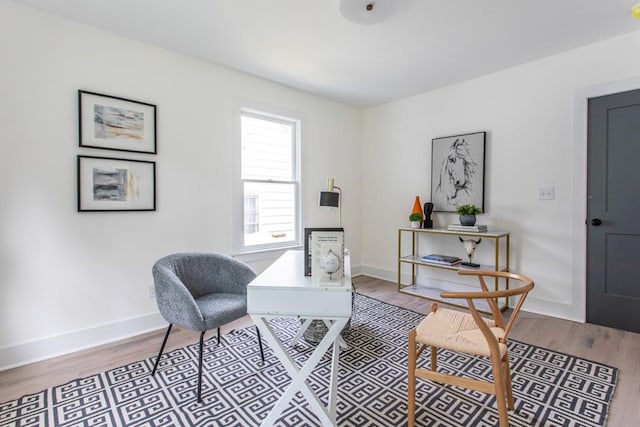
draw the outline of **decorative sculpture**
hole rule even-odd
[[[341,261],[339,256],[334,253],[330,248],[327,253],[323,255],[320,259],[320,267],[324,269],[328,273],[330,281],[334,280],[333,275],[335,273],[340,269],[341,265]]]
[[[463,262],[462,265],[476,268],[480,267],[480,264],[474,263],[472,261],[475,252],[477,248],[477,245],[481,243],[481,239],[476,240],[470,239],[465,240],[461,238],[463,237],[459,237],[459,239],[463,244],[465,248],[469,261],[467,262]]]
[[[425,216],[423,224],[423,228],[426,229],[432,229],[433,227],[433,221],[431,217],[432,212],[434,207],[433,203],[425,203],[424,206],[424,216]]]

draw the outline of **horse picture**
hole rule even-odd
[[[455,211],[458,206],[468,204],[473,204],[483,209],[484,148],[485,132],[481,133],[434,139],[432,154],[432,199],[435,211]]]

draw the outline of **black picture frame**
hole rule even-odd
[[[156,121],[157,111],[156,105],[139,101],[82,90],[78,90],[79,134],[79,146],[83,147],[152,154],[157,154],[157,125]]]
[[[156,211],[156,164],[152,161],[77,155],[77,212],[149,211]]]
[[[431,173],[431,201],[434,205],[433,212],[455,212],[458,206],[469,204],[473,204],[478,207],[484,212],[485,151],[486,139],[486,131],[444,137],[434,138],[432,142]]]
[[[304,231],[304,276],[312,276],[312,263],[310,249],[310,241],[311,233],[315,231],[340,231],[344,232],[344,227],[334,227],[332,228],[305,228]]]

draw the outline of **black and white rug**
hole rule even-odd
[[[282,365],[266,345],[264,365],[260,360],[253,327],[227,334],[219,347],[213,339],[206,342],[203,373],[203,403],[196,403],[197,361],[197,344],[165,354],[155,378],[150,376],[154,359],[147,359],[0,404],[0,426],[258,426],[291,380]],[[346,340],[350,347],[341,354],[338,390],[338,426],[406,426],[407,334],[424,316],[365,296],[355,295],[354,316]],[[515,410],[508,414],[512,426],[604,426],[619,372],[615,368],[512,340],[510,347]],[[498,422],[494,397],[482,393],[418,380],[416,421],[418,426],[496,426]],[[474,378],[489,378],[491,370],[489,361],[442,351],[439,355],[439,368],[463,373]],[[284,412],[277,425],[295,427],[320,425],[299,392],[290,407]],[[329,351],[312,376],[310,384],[326,404],[330,362]],[[301,324],[294,319],[282,318],[271,323],[287,343]],[[299,360],[305,360],[313,349],[303,341],[289,351]]]

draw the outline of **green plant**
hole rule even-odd
[[[409,218],[411,222],[420,221],[422,221],[423,217],[421,214],[417,213],[413,213],[411,214],[410,214]]]
[[[468,204],[466,205],[462,205],[457,207],[456,211],[458,215],[474,215],[482,213],[481,209],[476,206],[472,204]]]

